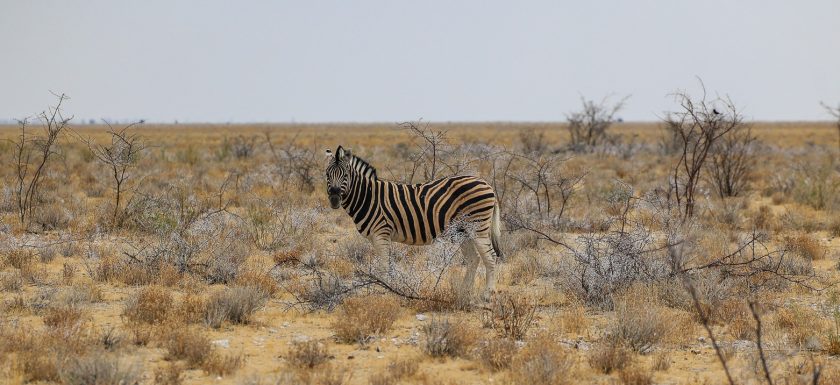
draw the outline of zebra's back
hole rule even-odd
[[[391,182],[383,182],[377,192],[383,225],[389,227],[393,241],[414,245],[429,244],[445,232],[451,223],[465,223],[470,225],[472,231],[480,235],[489,232],[493,213],[496,203],[495,193],[490,185],[482,179],[471,176],[458,176],[444,178],[426,183],[410,185]]]

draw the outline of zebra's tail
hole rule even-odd
[[[493,211],[491,227],[491,232],[490,236],[492,245],[497,257],[497,261],[501,261],[504,260],[504,256],[500,247],[499,242],[501,237],[501,233],[500,212],[498,204],[494,207]]]

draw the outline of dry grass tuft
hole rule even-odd
[[[166,320],[173,306],[174,300],[170,292],[165,288],[158,286],[149,286],[139,290],[127,300],[122,316],[130,323],[160,324]]]
[[[425,336],[425,342],[422,347],[425,352],[433,357],[464,357],[468,355],[470,351],[477,341],[477,335],[475,330],[462,321],[451,321],[445,318],[444,319],[432,318],[429,322],[423,325],[422,329]]]
[[[532,325],[535,317],[537,301],[531,296],[521,293],[500,292],[495,295],[490,305],[491,320],[490,324],[495,329],[503,336],[519,340],[523,339]]]
[[[517,351],[516,342],[508,338],[494,338],[483,342],[479,350],[478,355],[481,361],[484,366],[494,371],[503,370],[509,368]]]
[[[287,361],[293,366],[299,368],[307,368],[312,369],[325,363],[332,358],[326,344],[319,341],[311,340],[309,341],[295,343],[290,351],[289,350]]]
[[[653,385],[653,372],[638,365],[632,365],[619,371],[618,377],[622,385]]]
[[[511,369],[511,376],[514,383],[536,385],[559,385],[571,383],[570,373],[574,365],[574,358],[548,335],[537,337],[530,341],[527,347],[514,359]]]
[[[622,343],[636,351],[644,353],[649,351],[671,331],[672,325],[669,318],[665,314],[662,309],[655,305],[646,301],[630,300],[625,300],[616,301],[615,319],[610,328],[610,338],[619,339]]]
[[[652,363],[652,370],[657,371],[667,371],[671,366],[671,353],[666,351],[662,351],[657,353],[653,356]]]
[[[808,234],[802,234],[797,236],[785,238],[785,249],[786,249],[806,259],[811,261],[824,259],[826,257],[828,250],[821,242],[812,235]]]
[[[418,372],[419,368],[419,362],[415,359],[398,359],[390,362],[384,372],[374,374],[370,377],[369,382],[370,385],[394,385],[404,383],[409,379],[413,378]]]
[[[118,358],[111,355],[89,355],[78,358],[72,358],[62,365],[60,371],[61,383],[68,385],[114,385],[137,384],[142,378],[142,370],[137,365],[130,363],[127,364]]]
[[[0,290],[5,291],[11,292],[15,292],[20,291],[23,286],[24,281],[22,276],[19,270],[13,270],[9,272],[0,272]]]
[[[214,328],[219,328],[225,321],[229,321],[235,324],[247,324],[253,314],[264,305],[268,298],[267,294],[257,287],[253,286],[245,287],[232,287],[216,293],[210,297],[206,304],[205,317],[205,323]]]
[[[28,268],[33,263],[35,259],[35,255],[32,250],[19,248],[17,249],[13,249],[8,251],[2,261],[4,266],[8,266],[13,267],[20,270],[24,270]]]
[[[77,328],[85,321],[85,313],[81,308],[70,306],[63,306],[61,307],[51,307],[46,309],[43,318],[44,325],[50,328],[60,330],[65,330]]]
[[[181,385],[184,379],[184,367],[179,364],[174,362],[170,362],[164,366],[161,366],[155,369],[154,374],[154,384],[159,385]]]
[[[232,374],[242,366],[244,362],[243,355],[226,355],[221,353],[217,350],[213,350],[206,358],[201,366],[204,371],[211,374],[219,376],[226,376]]]
[[[347,298],[339,307],[332,328],[341,342],[365,344],[371,336],[384,333],[390,330],[393,324],[399,317],[401,310],[398,300],[392,296],[384,295],[369,295],[371,296]]]
[[[591,367],[603,373],[608,374],[614,371],[623,369],[632,363],[634,359],[632,351],[615,339],[608,338],[595,344],[589,354],[588,360]]]
[[[174,328],[164,335],[161,342],[161,346],[166,350],[165,360],[185,360],[189,368],[196,368],[201,366],[206,361],[213,351],[213,347],[209,339],[196,328]]]

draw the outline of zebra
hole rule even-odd
[[[326,170],[327,192],[330,205],[333,209],[344,208],[353,220],[359,233],[367,238],[373,244],[375,256],[386,257],[391,241],[411,245],[429,245],[436,239],[445,235],[451,224],[470,223],[470,236],[460,238],[460,249],[467,263],[462,289],[470,296],[480,258],[485,268],[485,287],[481,295],[482,300],[488,301],[495,288],[495,265],[497,258],[503,257],[499,247],[500,231],[499,207],[494,190],[486,181],[473,176],[455,176],[442,178],[419,184],[405,184],[379,179],[375,168],[359,157],[352,154],[350,150],[339,146],[336,151],[326,150],[327,161]],[[459,227],[455,232],[465,232]]]

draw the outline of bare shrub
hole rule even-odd
[[[126,363],[119,358],[106,353],[105,355],[91,355],[75,358],[70,358],[66,363],[61,366],[60,377],[63,384],[72,385],[118,385],[133,384],[139,382],[142,377],[142,369],[137,365],[133,363]]]
[[[130,131],[136,124],[131,124],[117,130],[107,122],[110,139],[110,145],[96,144],[89,140],[82,139],[95,158],[107,168],[113,180],[114,199],[112,216],[111,221],[114,226],[120,227],[124,218],[122,207],[122,203],[126,190],[130,188],[129,184],[135,177],[134,170],[146,147],[143,139],[135,133]]]
[[[56,105],[42,112],[38,117],[43,126],[44,136],[30,137],[27,129],[28,123],[26,119],[19,121],[20,133],[17,139],[12,141],[14,147],[13,156],[14,174],[16,179],[15,194],[19,221],[26,228],[30,228],[33,212],[37,207],[40,197],[40,189],[42,178],[46,173],[49,160],[55,156],[57,140],[72,118],[66,118],[62,115],[61,106],[63,102],[69,98],[65,94],[57,95],[58,100]]]
[[[739,196],[746,190],[755,168],[756,137],[752,134],[750,124],[739,123],[726,132],[712,147],[709,154],[708,168],[711,178],[720,198]]]
[[[415,178],[420,178],[425,181],[432,180],[442,176],[440,171],[445,167],[441,159],[450,148],[447,138],[447,131],[436,129],[428,123],[423,123],[422,120],[417,122],[404,122],[400,124],[400,128],[409,132],[412,136],[412,143],[415,148],[415,153],[407,152],[405,155],[411,163],[412,168],[403,174],[406,178],[400,182],[409,183],[415,183]]]
[[[549,228],[560,229],[564,226],[565,215],[571,199],[587,172],[570,169],[564,166],[566,159],[556,155],[547,155],[536,153],[529,155],[509,154],[509,158],[500,171],[500,180],[494,183],[497,193],[506,206],[504,217],[508,230]]]
[[[327,347],[324,343],[313,340],[295,343],[288,354],[287,361],[295,367],[302,368],[314,368],[323,364],[332,358]]]
[[[521,131],[519,135],[519,140],[521,147],[523,153],[527,155],[543,154],[548,152],[548,142],[545,137],[545,131],[539,130],[532,128]]]
[[[149,286],[139,290],[127,300],[122,316],[130,322],[137,322],[149,324],[159,324],[166,320],[173,307],[174,300],[170,292],[164,288],[157,286]]]
[[[447,318],[433,318],[427,323],[423,325],[422,330],[425,336],[425,340],[422,346],[423,350],[432,357],[462,357],[467,355],[476,342],[477,337],[474,331],[467,326],[464,322],[455,321],[451,321]]]
[[[236,158],[241,160],[250,158],[254,155],[255,151],[257,138],[256,136],[246,137],[243,135],[239,135],[230,140],[230,146],[233,152],[233,154]]]
[[[401,312],[400,304],[394,297],[385,295],[371,295],[363,297],[352,297],[345,300],[339,307],[336,321],[333,322],[332,327],[339,341],[365,344],[370,337],[389,331]]]
[[[284,248],[299,247],[306,235],[310,233],[319,225],[322,213],[320,209],[302,207],[287,199],[278,199],[269,201],[257,200],[249,202],[245,216],[246,226],[250,239],[259,249],[273,251]]]
[[[294,186],[300,188],[304,191],[309,192],[313,191],[321,169],[320,154],[312,150],[312,146],[301,146],[296,144],[296,136],[279,146],[274,145],[268,132],[264,136],[275,161],[282,180],[295,182]]]
[[[835,124],[837,128],[838,132],[838,150],[840,150],[840,104],[836,107],[829,106],[828,104],[821,102],[821,106],[833,117],[835,118]]]
[[[188,273],[204,279],[209,283],[229,283],[234,281],[250,251],[245,232],[234,217],[223,212],[209,213],[197,214],[196,218],[191,215],[187,227],[174,231],[166,231],[158,234],[152,241],[137,245],[129,244],[130,250],[124,252],[127,258],[127,265],[137,269],[141,276],[154,278],[161,276],[162,268],[174,267],[178,273]]]
[[[608,98],[603,99],[598,103],[581,97],[582,109],[567,115],[568,124],[567,128],[570,134],[570,148],[576,151],[589,151],[594,147],[605,143],[609,138],[608,129],[616,120],[615,116],[617,112],[623,108],[627,99],[626,97],[614,104],[608,104]]]
[[[570,373],[574,365],[574,357],[566,351],[566,349],[555,342],[550,337],[544,336],[538,341],[532,341],[514,360],[511,367],[511,374],[515,383],[536,385],[563,384],[572,383]]]
[[[491,320],[491,326],[499,332],[503,337],[521,340],[526,336],[527,332],[533,324],[536,311],[537,302],[535,298],[524,293],[520,293],[500,292],[492,298],[490,306]]]
[[[268,298],[267,294],[258,288],[253,286],[247,286],[243,287],[232,287],[216,293],[210,297],[206,304],[205,317],[205,323],[214,328],[219,328],[224,321],[228,321],[237,324],[245,324],[249,322],[252,315],[264,305]]]
[[[671,193],[680,209],[683,219],[693,217],[696,200],[696,194],[702,171],[710,153],[719,139],[742,126],[742,117],[737,108],[731,100],[718,98],[711,100],[707,99],[705,87],[701,81],[703,96],[699,99],[695,99],[685,92],[678,92],[674,95],[682,111],[667,113],[666,118],[666,127],[675,132],[679,142],[680,151],[677,163],[672,169],[670,185]]]

